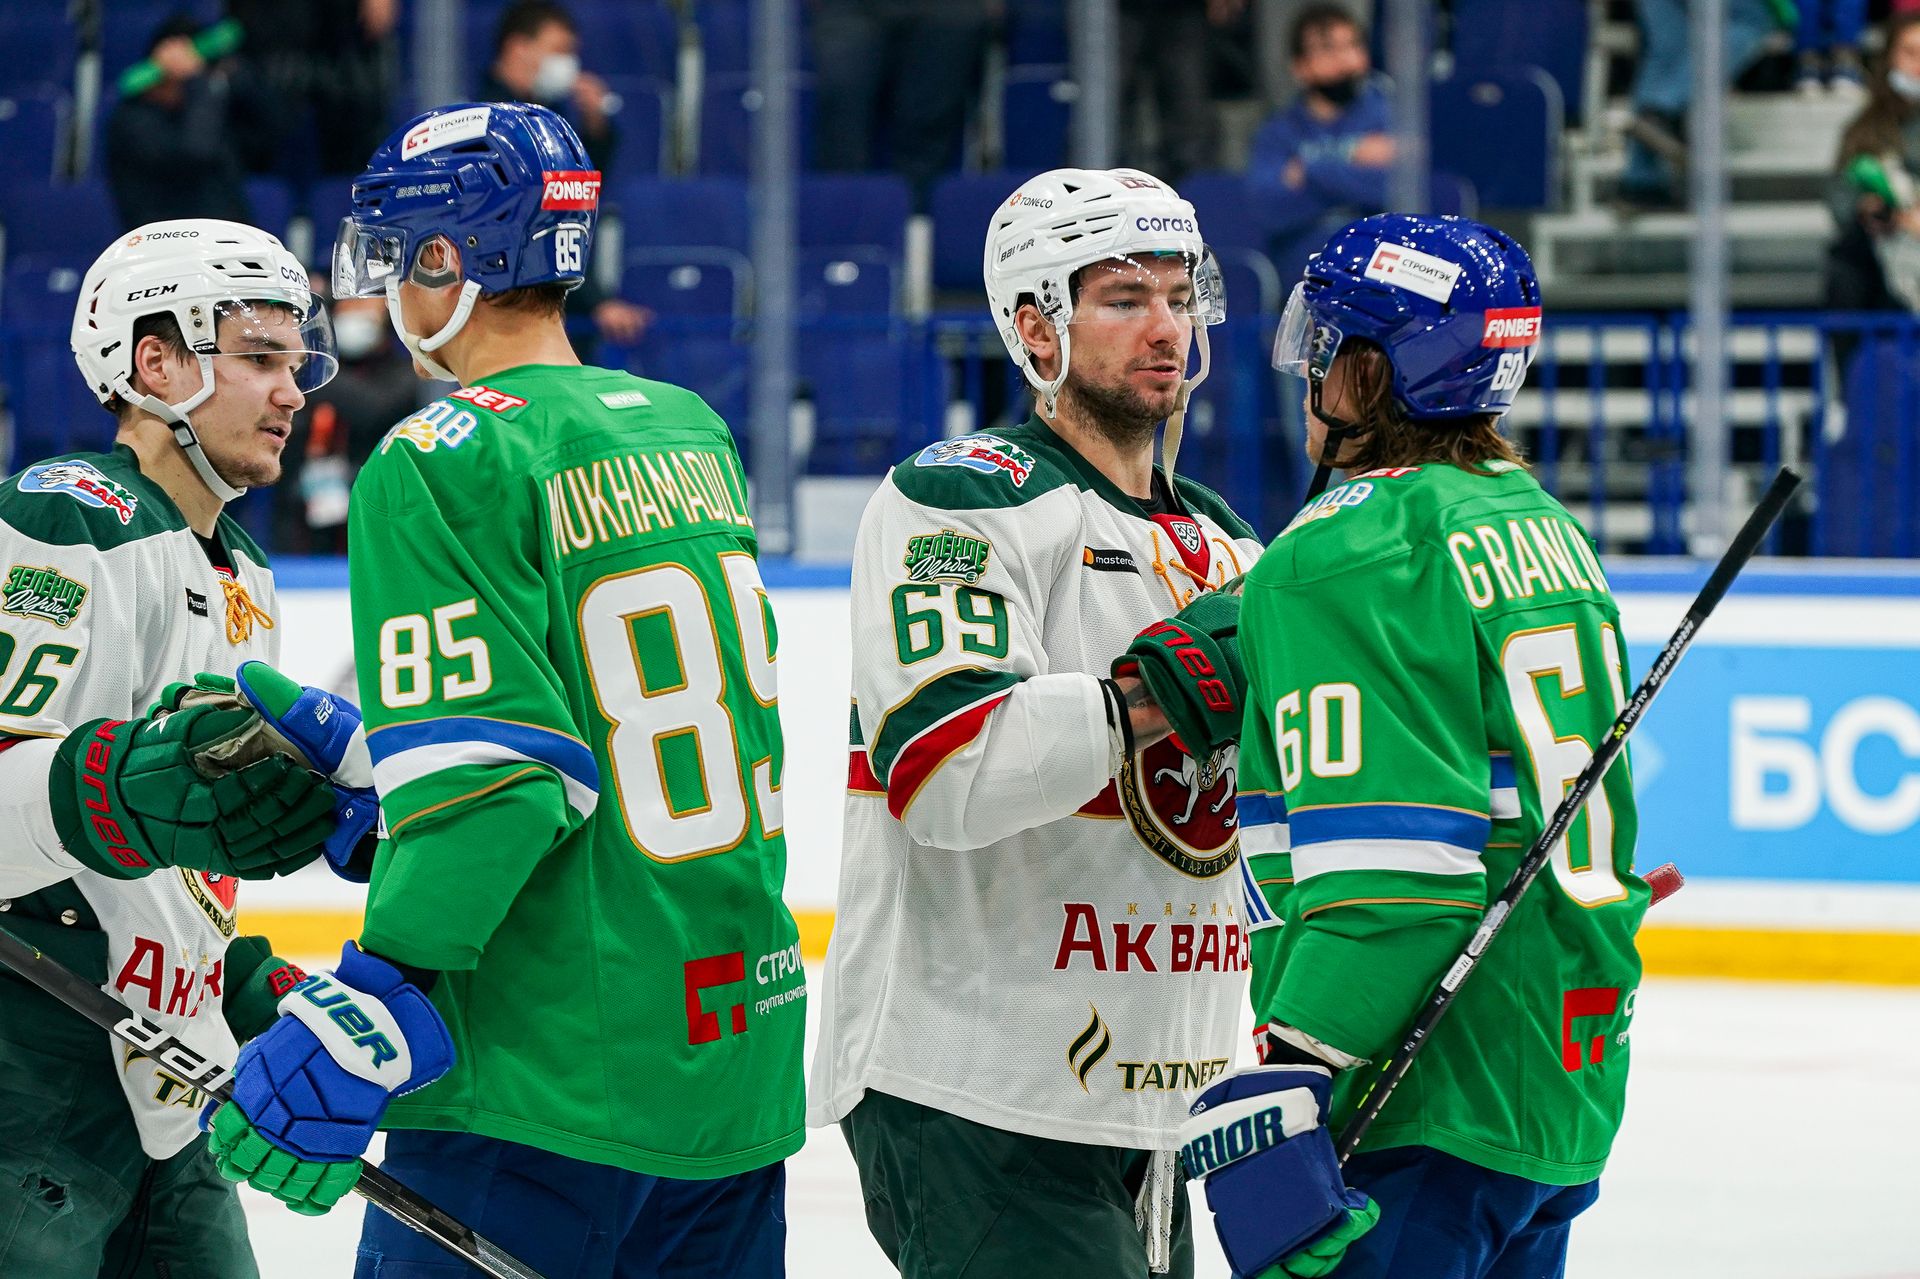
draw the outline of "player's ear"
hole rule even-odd
[[[130,381],[135,389],[154,395],[169,403],[176,403],[186,398],[192,391],[183,389],[191,361],[183,361],[171,352],[161,337],[148,333],[136,342],[132,356]]]
[[[1014,321],[1017,334],[1030,353],[1038,371],[1058,360],[1059,351],[1058,334],[1052,322],[1045,318],[1033,303],[1022,303],[1015,312]]]

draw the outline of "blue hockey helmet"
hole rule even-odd
[[[1500,231],[1464,217],[1384,214],[1359,219],[1338,230],[1309,262],[1290,299],[1274,344],[1273,367],[1308,378],[1316,390],[1344,340],[1367,339],[1383,349],[1392,367],[1392,396],[1413,420],[1440,421],[1508,411],[1538,347],[1542,291],[1525,248]]]
[[[378,149],[352,187],[352,211],[342,222],[334,248],[333,283],[335,298],[385,296],[396,328],[415,357],[437,376],[452,376],[425,357],[459,332],[479,295],[550,283],[581,284],[599,205],[600,177],[574,129],[550,108],[524,103],[469,103],[431,109],[402,126]],[[400,324],[397,285],[408,279],[432,287],[465,281],[456,312],[439,334],[417,339]],[[423,250],[442,237],[457,251],[458,269],[421,260]]]

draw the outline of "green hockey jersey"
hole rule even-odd
[[[758,571],[741,467],[727,428],[695,394],[614,371],[523,365],[451,394],[393,428],[357,480],[349,519],[354,644],[385,833],[370,888],[362,945],[406,964],[444,971],[432,995],[452,1030],[458,1061],[448,1077],[392,1106],[387,1126],[468,1131],[657,1176],[718,1178],[779,1161],[801,1145],[804,994],[796,925],[780,898],[785,870],[773,618]]]
[[[1309,505],[1265,553],[1245,583],[1241,644],[1251,684],[1240,758],[1242,841],[1249,865],[1256,1021],[1372,1062],[1343,1072],[1335,1094],[1335,1128],[1344,1123],[1443,971],[1453,961],[1621,707],[1627,678],[1617,610],[1585,531],[1523,469],[1498,463],[1487,476],[1437,464],[1358,475]],[[1649,893],[1632,868],[1637,815],[1624,758],[1595,793],[1368,1134],[1363,1149],[1425,1144],[1484,1167],[1550,1184],[1579,1184],[1599,1175],[1622,1117],[1634,996],[1641,972],[1634,939]]]

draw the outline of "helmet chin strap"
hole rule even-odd
[[[1314,364],[1309,370],[1310,403],[1312,415],[1326,426],[1326,434],[1321,447],[1317,468],[1303,502],[1303,506],[1310,503],[1325,491],[1342,444],[1350,437],[1359,433],[1357,424],[1333,416],[1323,408],[1322,391],[1327,371],[1331,364],[1330,359],[1325,366]]]
[[[1183,381],[1177,395],[1175,405],[1167,420],[1162,446],[1163,468],[1172,491],[1176,461],[1182,438],[1185,418],[1192,393],[1206,378],[1210,370],[1210,351],[1205,324],[1196,326],[1195,337],[1200,357],[1199,367],[1194,376]]]
[[[458,382],[456,375],[431,358],[430,353],[437,351],[457,336],[467,321],[480,292],[480,284],[470,280],[464,283],[456,307],[446,324],[429,338],[419,338],[406,328],[401,311],[398,278],[387,280],[386,297],[391,324],[410,354],[434,379]]]
[[[112,390],[124,400],[142,409],[169,425],[175,440],[182,449],[194,470],[215,497],[223,504],[235,501],[246,493],[247,489],[233,487],[219,475],[208,459],[188,416],[211,396],[214,390],[214,374],[212,357],[201,353],[197,358],[202,376],[202,388],[187,399],[173,405],[155,396],[134,391],[127,375],[115,379]]]
[[[1049,380],[1040,376],[1034,368],[1030,354],[1025,370],[1028,381],[1041,394],[1041,407],[1044,415],[1050,422],[1056,417],[1058,400],[1068,372],[1071,346],[1070,329],[1067,325],[1057,325],[1056,329],[1060,340],[1060,367],[1057,375]]]

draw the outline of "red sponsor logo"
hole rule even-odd
[[[267,973],[266,982],[270,993],[277,998],[282,997],[291,992],[295,986],[306,979],[307,974],[295,964],[283,963]]]
[[[709,988],[745,982],[744,952],[731,952],[684,962],[684,985],[689,1045],[696,1045],[718,1041],[722,1036],[719,1013],[705,1011],[701,992]],[[726,1006],[730,1030],[733,1035],[745,1034],[747,1028],[746,1009],[744,1002],[734,1002]]]
[[[200,870],[197,875],[204,886],[214,899],[230,913],[234,908],[237,898],[238,880],[232,876]]]
[[[1377,251],[1376,256],[1370,265],[1370,270],[1379,271],[1390,271],[1395,263],[1399,261],[1401,256],[1400,252],[1381,246]]]
[[[1575,1019],[1613,1017],[1619,1009],[1620,988],[1579,988],[1565,991],[1563,995],[1561,1048],[1563,1068],[1569,1073],[1576,1072],[1586,1065],[1597,1065],[1602,1062],[1608,1034],[1604,1031],[1587,1039],[1576,1039],[1574,1032]]]
[[[544,186],[541,206],[542,210],[564,210],[583,211],[597,209],[600,195],[601,175],[599,171],[543,171]]]
[[[1541,309],[1536,307],[1490,309],[1485,314],[1485,324],[1481,345],[1490,348],[1530,347],[1538,342],[1541,323]]]
[[[465,401],[497,413],[526,406],[529,402],[523,398],[480,385],[460,388],[450,394],[450,398]]]

